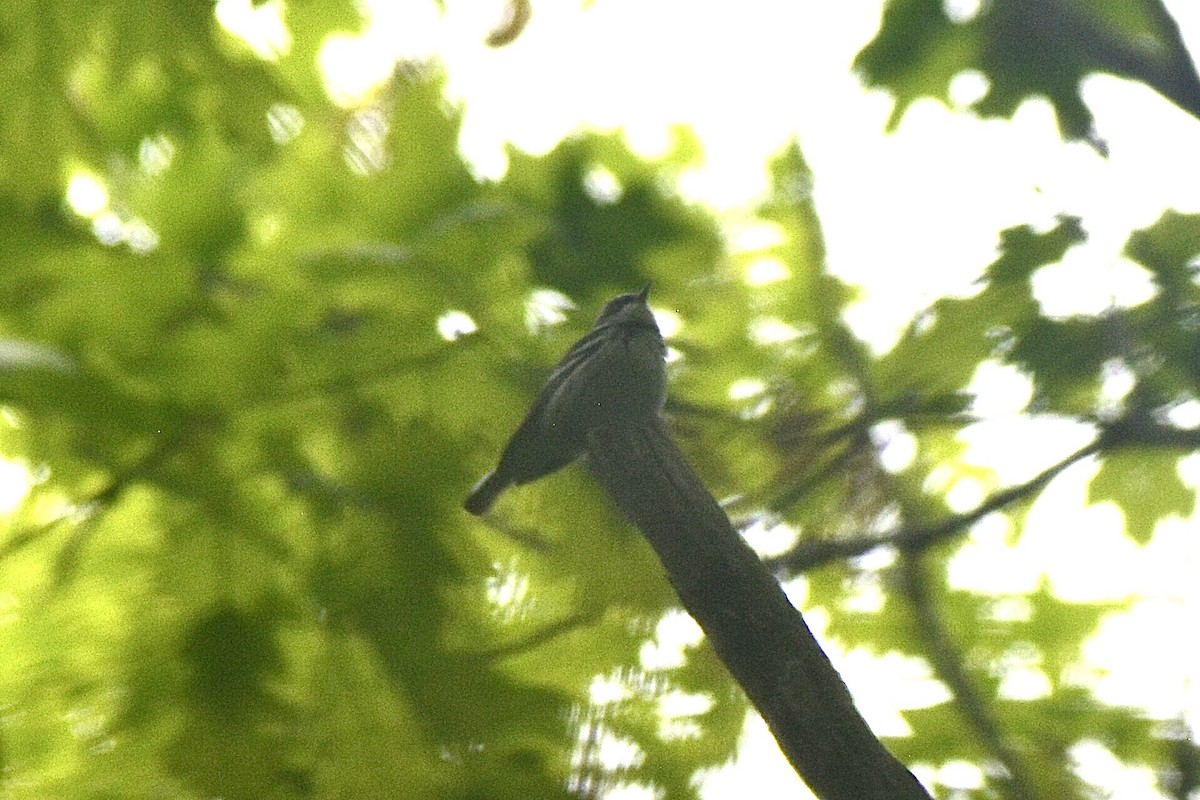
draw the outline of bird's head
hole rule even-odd
[[[616,297],[609,301],[604,307],[596,321],[596,327],[614,325],[640,327],[653,327],[657,332],[657,325],[647,302],[649,287],[649,283],[640,292],[623,294]]]

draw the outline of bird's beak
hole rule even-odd
[[[643,289],[637,295],[639,299],[643,302],[647,302],[648,294],[650,289],[650,285],[648,282]]]

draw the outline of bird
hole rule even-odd
[[[573,462],[584,453],[589,433],[604,426],[628,424],[656,417],[663,408],[666,394],[665,344],[648,303],[649,284],[639,292],[620,295],[607,302],[590,331],[574,343],[552,371],[532,407],[503,450],[497,466],[478,481],[464,502],[464,509],[474,515],[486,514],[503,490],[541,478]]]

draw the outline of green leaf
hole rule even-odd
[[[1106,455],[1102,460],[1099,471],[1089,484],[1088,499],[1089,503],[1113,502],[1124,515],[1128,535],[1140,544],[1148,544],[1157,521],[1173,515],[1187,518],[1193,514],[1196,504],[1196,493],[1182,481],[1178,469],[1178,457],[1171,453],[1142,448],[1130,448]]]
[[[1114,5],[1093,0],[1048,0],[1034,4],[1013,0],[1002,0],[981,4],[973,16],[951,20],[947,5],[939,0],[888,0],[879,32],[854,60],[867,86],[888,88],[896,102],[887,127],[894,129],[909,106],[923,96],[949,103],[951,81],[969,69],[981,73],[988,82],[987,91],[970,107],[984,116],[1011,117],[1021,103],[1033,96],[1047,97],[1055,107],[1062,135],[1073,140],[1092,136],[1093,119],[1081,96],[1081,82],[1093,71],[1144,81],[1194,116],[1200,116],[1200,82],[1175,23],[1159,0],[1138,0]]]

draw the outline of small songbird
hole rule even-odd
[[[532,408],[503,451],[497,466],[477,483],[464,503],[465,510],[476,515],[486,514],[502,491],[510,486],[524,484],[554,472],[578,458],[586,448],[588,434],[599,427],[633,422],[657,416],[666,400],[665,345],[647,301],[649,285],[638,293],[623,294],[607,302],[590,332],[576,342],[555,367]]]

